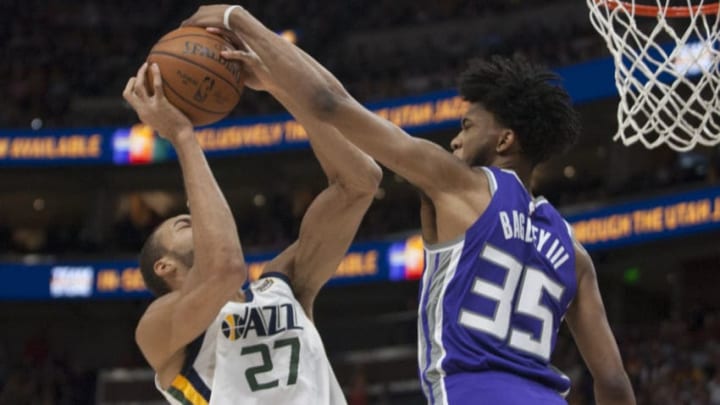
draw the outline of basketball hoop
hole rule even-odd
[[[595,0],[596,4],[603,5],[609,9],[613,10],[619,7],[624,7],[636,16],[650,17],[663,16],[667,18],[687,18],[697,14],[717,14],[720,7],[720,3],[714,3],[702,5],[676,6],[659,6],[635,4],[631,2],[611,0]]]
[[[678,151],[688,151],[697,145],[712,146],[720,143],[720,6],[719,0],[587,0],[592,24],[605,39],[615,63],[615,79],[620,98],[618,109],[619,128],[613,140],[622,140],[626,146],[640,141],[646,147],[652,149],[664,144]]]

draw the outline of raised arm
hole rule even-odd
[[[635,405],[635,400],[630,381],[624,368],[618,347],[607,319],[603,303],[599,291],[595,269],[591,259],[582,246],[576,242],[576,264],[578,276],[578,290],[577,295],[567,314],[566,319],[582,356],[593,377],[594,383],[595,400],[598,405],[612,404],[619,405]]]
[[[313,201],[302,219],[291,275],[294,289],[307,314],[312,318],[312,305],[319,290],[335,273],[355,236],[362,220],[373,200],[382,176],[381,168],[370,158],[342,137],[333,127],[308,119],[297,113],[296,118],[307,130],[312,147],[318,160],[328,176],[329,184]],[[298,111],[288,105],[290,112]],[[319,136],[323,138],[322,142],[316,141]]]
[[[146,63],[138,73],[137,77],[130,79],[123,94],[125,98],[137,112],[141,120],[171,142],[177,151],[190,208],[194,261],[180,289],[159,298],[151,305],[141,319],[136,332],[136,340],[147,360],[155,370],[161,370],[174,355],[206,330],[218,313],[220,309],[242,285],[246,278],[246,268],[234,220],[228,205],[214,178],[188,119],[165,99],[162,89],[162,80],[157,66],[152,66],[153,84],[153,95],[148,93],[145,83]]]
[[[314,60],[296,47],[266,28],[243,8],[235,7],[229,15],[229,25],[259,56],[267,66],[277,86],[287,92],[296,105],[336,128],[348,139],[379,162],[417,186],[430,196],[436,195],[436,191],[461,190],[474,183],[475,179],[472,170],[436,144],[412,137],[395,125],[369,111],[351,97],[335,78]],[[224,14],[228,5],[202,7],[185,24],[204,26],[222,27]]]
[[[308,209],[302,221],[298,240],[266,266],[266,271],[280,271],[289,275],[296,295],[308,315],[312,317],[312,307],[316,294],[335,272],[353,240],[362,219],[372,201],[382,177],[382,170],[371,158],[349,142],[332,126],[320,121],[298,105],[282,89],[266,86],[262,79],[266,78],[266,67],[253,51],[243,54],[241,59],[252,75],[250,79],[256,87],[266,88],[276,97],[307,131],[312,149],[328,180],[329,186],[317,196]]]

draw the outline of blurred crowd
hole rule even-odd
[[[119,211],[116,219],[106,228],[96,232],[98,225],[89,218],[67,223],[51,223],[45,226],[20,225],[13,227],[0,224],[0,258],[11,259],[20,255],[37,254],[52,255],[64,259],[121,256],[135,256],[146,239],[161,222],[171,216],[187,212],[183,199],[179,197],[176,206],[169,211],[159,212],[145,201],[143,192],[120,197],[122,201],[133,201],[135,205],[130,211]],[[314,194],[307,195],[307,199],[295,194],[275,194],[263,206],[240,211],[233,207],[237,227],[246,252],[263,252],[284,249],[297,237],[302,217]],[[356,241],[381,240],[393,233],[416,231],[420,204],[414,200],[397,202],[378,202],[365,218]]]
[[[39,337],[25,341],[25,346],[20,356],[13,357],[6,354],[4,348],[0,345],[0,405],[89,405],[94,404],[95,380],[95,371],[78,369],[71,359],[65,358],[62,354],[52,351],[47,341]]]
[[[616,329],[616,337],[622,352],[625,365],[635,391],[638,405],[713,405],[720,404],[720,311],[704,309],[681,317],[676,314],[660,323],[628,325]],[[556,353],[556,358],[567,365],[561,368],[573,379],[573,389],[568,399],[571,405],[592,405],[592,381],[579,356],[572,346],[572,341],[567,345],[562,353]]]
[[[561,66],[604,53],[605,47],[586,19],[565,19],[560,23],[542,18],[514,23],[512,16],[519,11],[542,9],[554,4],[575,3],[568,0],[496,0],[479,2],[470,0],[434,1],[387,0],[370,2],[359,0],[338,2],[282,0],[270,2],[250,0],[243,5],[273,30],[294,30],[301,46],[333,71],[360,100],[368,101],[454,87],[456,76],[468,59],[496,53],[507,54],[518,52],[551,66]],[[8,101],[0,111],[0,127],[12,128],[76,126],[126,125],[137,119],[121,102],[120,94],[127,78],[135,72],[156,39],[173,29],[196,9],[198,2],[161,0],[152,2],[93,0],[67,2],[60,0],[11,0],[0,3],[0,56],[1,94]],[[268,96],[247,92],[236,111],[236,115],[262,114],[277,111],[281,107]],[[504,33],[448,29],[448,23],[481,26],[488,21],[507,19],[507,26],[518,26]],[[409,31],[409,39],[396,41],[397,30]],[[381,38],[369,42],[355,39],[378,34]]]

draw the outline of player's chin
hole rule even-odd
[[[474,154],[464,156],[463,161],[470,166],[474,167],[481,166],[486,166],[490,165],[491,161],[490,157],[481,150]]]

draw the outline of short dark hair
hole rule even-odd
[[[169,286],[164,279],[157,275],[154,270],[155,263],[164,256],[168,254],[168,251],[159,239],[158,232],[159,228],[154,230],[144,243],[139,256],[140,270],[146,287],[156,296],[161,296],[170,292],[171,290]]]
[[[580,121],[577,113],[572,106],[568,92],[557,84],[560,80],[558,75],[542,67],[533,64],[523,57],[518,56],[511,58],[494,56],[487,60],[475,59],[471,61],[468,69],[461,74],[459,81],[459,90],[462,97],[472,103],[479,103],[495,117],[498,122],[513,130],[518,137],[523,154],[530,160],[533,165],[544,161],[555,154],[563,152],[575,143],[580,133]]]

